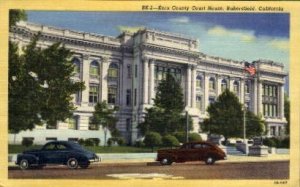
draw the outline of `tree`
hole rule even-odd
[[[148,132],[145,136],[144,142],[147,147],[151,147],[152,148],[152,152],[153,152],[154,146],[158,146],[162,144],[162,138],[160,134],[156,132]]]
[[[202,141],[202,140],[201,136],[197,133],[189,133],[188,140],[189,138],[189,142]]]
[[[11,9],[9,12],[9,27],[11,31],[11,27],[15,25],[18,22],[22,20],[25,20],[23,21],[27,20],[27,15],[25,11],[26,10]]]
[[[37,125],[46,124],[49,126],[55,126],[58,121],[64,121],[72,116],[72,112],[76,109],[71,99],[73,99],[72,94],[84,89],[84,82],[75,82],[71,79],[74,73],[74,66],[70,59],[72,53],[59,43],[56,43],[47,48],[42,49],[36,46],[40,36],[36,34],[28,45],[24,47],[22,54],[19,54],[18,49],[16,44],[12,43],[9,44],[9,131],[12,133],[17,133],[22,130],[33,129]]]
[[[107,130],[109,130],[114,137],[119,136],[119,133],[116,127],[117,118],[116,118],[114,114],[117,109],[117,108],[110,109],[106,101],[102,101],[97,103],[94,108],[95,108],[93,115],[91,119],[91,124],[95,125],[99,128],[101,125],[104,129],[104,144],[108,143],[107,142],[106,140],[107,138]]]
[[[287,121],[286,129],[285,133],[288,135],[290,135],[290,103],[289,99],[287,95],[285,95],[284,98],[284,115]]]
[[[228,137],[243,137],[243,114],[242,105],[239,101],[238,97],[227,89],[217,98],[217,101],[208,106],[207,111],[209,115],[209,118],[204,119],[203,126],[203,130],[210,133],[218,134],[222,134],[227,142]],[[247,132],[247,136],[250,137],[260,135],[263,131],[264,124],[262,120],[251,112],[247,111],[246,116],[247,122],[246,126]]]
[[[140,132],[145,135],[149,131],[157,132],[163,135],[170,134],[174,132],[181,131],[185,131],[186,125],[186,118],[183,114],[184,107],[182,90],[179,82],[175,80],[175,79],[170,73],[166,74],[166,78],[161,81],[157,88],[157,92],[154,101],[154,107],[146,109],[145,117],[143,123],[139,124],[138,128],[139,128]],[[189,128],[191,131],[193,127],[192,124],[192,120],[189,115]]]

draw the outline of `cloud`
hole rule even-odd
[[[209,29],[208,30],[208,34],[210,35],[222,37],[234,37],[246,42],[251,42],[256,40],[256,38],[253,31],[236,30],[232,29],[227,29],[221,26],[216,26]]]
[[[272,40],[268,43],[271,47],[272,47],[276,49],[278,49],[284,51],[288,51],[289,49],[289,40],[283,39],[274,39]]]
[[[182,17],[172,18],[170,20],[171,22],[180,23],[189,23],[190,21],[189,17],[183,16]]]
[[[132,27],[128,26],[119,26],[117,27],[120,32],[128,32],[133,33],[138,32],[136,31],[146,28],[143,26]]]

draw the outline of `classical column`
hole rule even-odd
[[[217,91],[217,96],[219,96],[222,92],[221,88],[221,84],[223,79],[220,75],[217,75],[216,78],[216,83],[217,89],[216,87]]]
[[[149,102],[148,96],[149,92],[148,94],[149,82],[149,67],[148,69],[149,64],[149,60],[148,58],[144,58],[143,61],[143,103],[146,104]]]
[[[196,66],[192,66],[192,75],[191,80],[192,78],[191,83],[191,88],[192,86],[191,94],[191,98],[192,96],[191,100],[192,104],[191,103],[192,108],[196,108],[196,75],[197,77],[196,70]]]
[[[155,65],[154,67],[155,61],[153,60],[154,59],[150,60],[150,64],[149,79],[148,78],[149,83],[148,86],[149,84],[148,95],[148,102],[149,104],[153,104],[154,103],[152,99],[156,98],[155,97],[155,89],[154,91],[155,83],[154,84],[155,76]]]
[[[101,63],[101,82],[100,80],[101,84],[101,101],[108,101],[108,82],[107,78],[108,74],[108,57],[103,57]]]
[[[235,79],[233,78],[229,78],[228,90],[229,89],[232,93],[234,90],[234,83]]]
[[[118,97],[119,99],[118,104],[121,106],[125,105],[124,101],[126,96],[126,91],[125,93],[123,86],[124,88],[123,84],[124,86],[123,81],[124,76],[123,73],[124,75],[123,71],[124,72],[123,68],[123,64],[122,60],[119,60],[119,64],[118,62],[119,66],[118,75],[119,76],[118,83],[118,93],[119,97]]]
[[[204,85],[204,99],[203,97],[204,101],[204,110],[208,107],[209,103],[209,82],[210,76],[206,73],[205,72]]]
[[[82,60],[82,81],[86,83],[85,84],[86,88],[82,91],[82,100],[81,104],[84,106],[87,106],[89,102],[89,78],[90,74],[89,76],[89,71],[91,60],[89,60],[89,55],[85,55],[84,53]]]
[[[239,92],[240,98],[239,96],[240,99],[240,101],[243,105],[245,101],[244,102],[245,94],[245,80],[243,79],[242,78],[240,82]]]
[[[188,65],[187,68],[186,83],[187,86],[186,91],[186,105],[187,107],[191,107],[191,65]]]
[[[257,106],[258,108],[257,107],[258,114],[263,114],[263,110],[262,95],[262,89],[263,91],[262,85],[262,81],[258,81],[258,90],[257,95],[258,99],[257,99],[258,101]]]
[[[258,112],[257,108],[258,104],[258,98],[257,100],[258,96],[258,90],[257,92],[258,88],[258,81],[256,77],[254,80],[253,98],[253,110],[254,114],[256,114],[257,116]]]
[[[280,91],[280,103],[279,101],[280,105],[279,107],[280,111],[280,117],[281,119],[285,118],[284,113],[284,87],[282,84],[280,87],[279,85]]]

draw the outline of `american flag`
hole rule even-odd
[[[247,62],[245,62],[245,69],[251,76],[255,75],[256,71],[256,69],[253,64],[251,64]]]

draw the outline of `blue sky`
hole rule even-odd
[[[80,31],[96,33],[104,35],[116,36],[125,30],[133,31],[144,27],[183,34],[198,39],[200,43],[199,50],[205,54],[237,60],[241,60],[252,61],[260,59],[267,59],[282,63],[285,65],[287,72],[289,67],[289,14],[257,14],[225,13],[183,13],[161,12],[157,13],[151,12],[74,12],[32,11],[28,11],[28,21],[36,23],[71,29]]]

